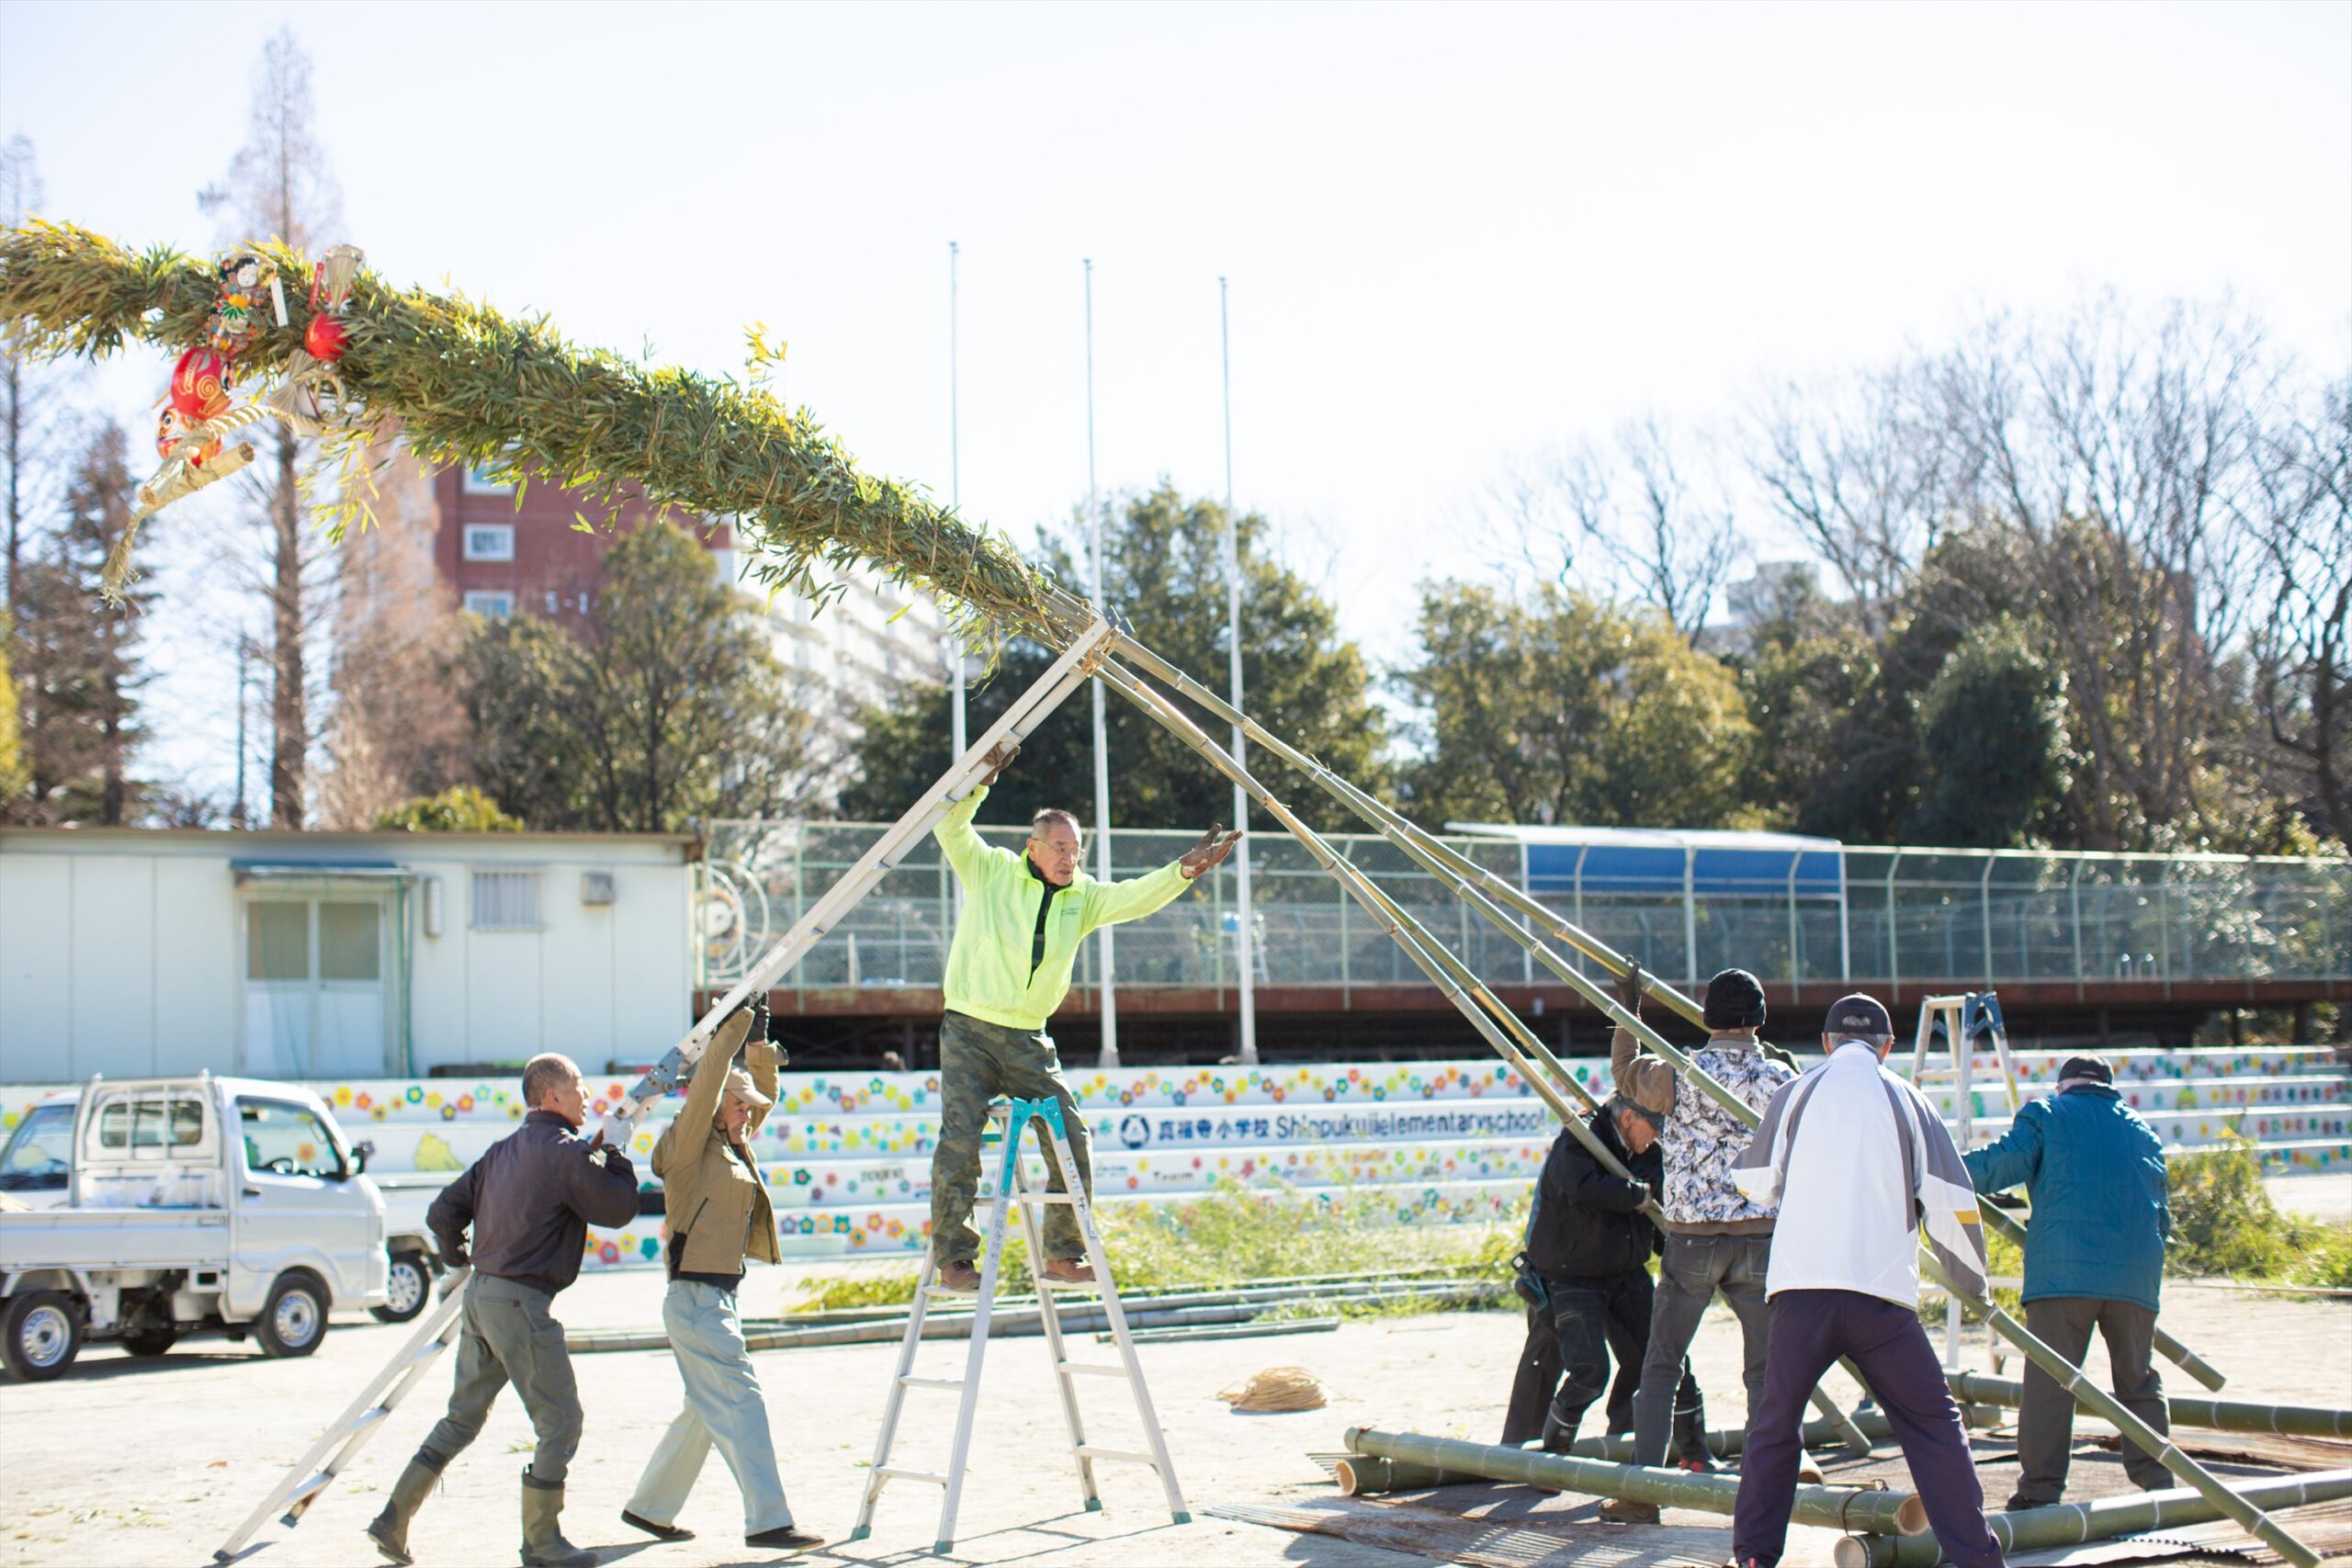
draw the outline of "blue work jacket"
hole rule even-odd
[[[2165,1158],[2158,1136],[2110,1088],[2086,1084],[2024,1106],[2002,1140],[1963,1156],[1973,1183],[1981,1195],[2024,1185],[2032,1202],[2023,1275],[2023,1300],[2076,1297],[2131,1302],[2156,1311],[2170,1221]]]

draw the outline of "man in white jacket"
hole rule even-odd
[[[2002,1568],[2003,1557],[1984,1521],[1982,1491],[1962,1418],[1917,1311],[1919,1279],[1917,1252],[1922,1230],[1939,1267],[1965,1291],[1982,1295],[1986,1267],[1975,1197],[1968,1174],[1939,1114],[1915,1089],[1881,1066],[1895,1039],[1888,1012],[1876,999],[1857,993],[1831,1007],[1823,1038],[1828,1059],[1775,1092],[1753,1141],[1735,1164],[1734,1181],[1757,1202],[1780,1208],[1765,1286],[1770,1315],[1766,1387],[1747,1433],[1734,1525],[1734,1560],[1739,1568],[1776,1568],[1786,1544],[1807,1395],[1840,1357],[1852,1357],[1893,1427],[1944,1556],[1958,1568]]]

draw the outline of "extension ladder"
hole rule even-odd
[[[989,755],[1001,744],[1024,739],[1094,673],[1117,633],[1099,617],[971,746],[920,801],[882,834],[857,863],[808,909],[804,917],[608,1111],[608,1119],[632,1128],[651,1104],[682,1085],[724,1020],[771,984],[840,923],[981,779]],[[293,1529],[458,1335],[463,1313],[460,1269],[399,1352],[213,1555],[217,1562],[231,1562],[274,1513],[284,1507],[280,1523]]]
[[[1087,1512],[1102,1507],[1094,1466],[1103,1461],[1143,1464],[1158,1472],[1174,1523],[1191,1522],[1066,1132],[1058,1100],[1014,1100],[990,1107],[1001,1156],[993,1192],[978,1197],[989,1214],[964,1376],[959,1380],[917,1376],[912,1370],[933,1297],[956,1295],[937,1284],[936,1243],[927,1250],[888,1398],[877,1444],[851,1540],[868,1539],[881,1493],[890,1480],[913,1481],[944,1488],[934,1552],[951,1551],[978,1406],[981,1375],[1011,1211],[1019,1210],[1035,1282],[1048,1353]],[[905,1394],[910,1389],[957,1393],[958,1411],[946,1468],[934,1472],[891,1463]],[[1148,1451],[1110,1448],[1088,1441],[1075,1382],[1085,1375],[1125,1379],[1140,1419]],[[1065,1292],[1098,1294],[1120,1358],[1117,1364],[1070,1361],[1057,1296]],[[1089,1284],[1057,1284],[1045,1275],[1043,1207],[1071,1205],[1096,1279]],[[1066,1190],[1056,1192],[1033,1185],[1023,1157],[1022,1136],[1032,1121],[1045,1133]]]

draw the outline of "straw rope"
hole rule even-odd
[[[1216,1397],[1227,1402],[1236,1413],[1277,1413],[1322,1409],[1329,1402],[1329,1389],[1315,1373],[1295,1365],[1264,1369],[1243,1381],[1219,1391]]]

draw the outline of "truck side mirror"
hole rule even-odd
[[[363,1140],[352,1147],[353,1166],[353,1175],[365,1174],[369,1158],[377,1151],[372,1140]]]

